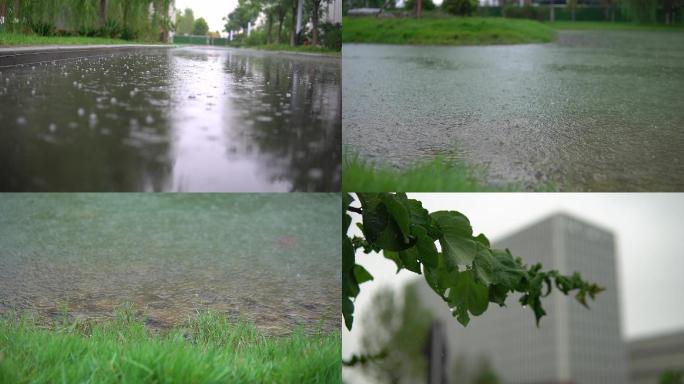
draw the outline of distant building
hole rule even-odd
[[[631,380],[632,384],[657,384],[661,375],[667,371],[675,371],[684,372],[684,331],[652,337],[640,338],[628,342],[629,359]]]
[[[464,368],[473,370],[472,365],[483,358],[488,359],[493,369],[505,383],[592,384],[628,384],[625,347],[621,334],[614,237],[610,232],[564,214],[556,214],[496,242],[495,248],[509,248],[514,255],[522,257],[527,264],[541,262],[545,269],[555,269],[567,274],[578,270],[586,280],[597,282],[606,288],[594,302],[590,302],[591,310],[582,307],[572,296],[566,297],[556,290],[542,301],[548,316],[543,317],[539,329],[535,325],[534,315],[529,308],[522,308],[518,302],[519,295],[511,295],[502,309],[493,303],[481,317],[473,317],[467,328],[462,327],[450,314],[444,302],[423,282],[421,284],[425,305],[435,309],[435,314],[447,327],[451,372]],[[455,377],[451,382],[459,382]]]

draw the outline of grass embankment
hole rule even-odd
[[[532,43],[549,42],[555,38],[556,30],[542,23],[530,20],[495,18],[467,17],[447,17],[429,14],[421,18],[389,18],[381,19],[373,17],[345,17],[343,21],[343,43],[411,44],[416,45],[467,45]]]
[[[669,25],[661,24],[643,24],[624,22],[602,22],[580,21],[573,22],[569,21],[558,21],[554,22],[544,22],[544,24],[549,26],[554,29],[559,30],[623,30],[646,31],[673,31],[684,32],[684,25],[680,24]]]
[[[261,50],[274,51],[290,52],[303,53],[320,54],[334,56],[339,56],[341,52],[318,46],[291,46],[287,44],[265,44],[263,45],[239,45],[233,47],[240,48],[245,48]]]
[[[212,313],[203,313],[183,326],[156,335],[141,322],[125,311],[112,320],[101,322],[61,322],[45,325],[28,318],[7,317],[0,319],[0,383],[261,383],[339,383],[341,379],[340,333],[307,335],[300,329],[286,337],[269,337],[258,331],[254,326],[243,323],[232,324],[222,316]]]
[[[517,191],[522,189],[514,185],[496,186],[488,185],[483,181],[484,172],[468,167],[460,161],[447,161],[441,158],[436,158],[431,161],[417,164],[405,169],[397,169],[385,166],[379,166],[361,160],[357,157],[350,157],[343,163],[342,180],[342,189],[346,192],[362,191],[367,192],[470,192],[481,191]]]
[[[100,45],[123,44],[141,44],[142,42],[119,39],[94,37],[64,36],[46,36],[5,33],[0,32],[0,47],[19,46],[48,45]]]

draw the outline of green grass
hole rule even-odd
[[[340,55],[340,52],[322,47],[314,46],[292,46],[285,44],[271,44],[267,45],[258,45],[250,46],[246,45],[242,47],[246,48],[263,50],[274,51],[279,51],[294,52],[307,53],[324,54],[329,55],[336,56]]]
[[[342,180],[342,189],[346,192],[354,192],[358,191],[369,192],[467,192],[480,191],[517,191],[522,189],[514,185],[498,186],[487,185],[483,180],[484,172],[470,168],[461,162],[455,161],[447,161],[441,158],[436,158],[428,162],[420,163],[402,170],[384,166],[379,166],[364,161],[354,156],[346,159],[343,165]]]
[[[124,44],[141,43],[137,42],[119,39],[92,37],[63,36],[43,36],[8,33],[0,33],[0,46],[21,46],[44,45],[95,45]]]
[[[512,44],[550,42],[555,38],[556,30],[540,22],[529,20],[494,18],[468,17],[443,17],[436,14],[417,19],[413,18],[392,18],[380,19],[373,17],[345,17],[343,21],[343,43],[352,43],[408,44],[413,45],[470,45],[493,44]]]
[[[673,25],[657,24],[643,24],[624,22],[600,22],[578,21],[574,22],[568,21],[557,21],[555,22],[545,22],[544,24],[549,26],[557,30],[624,30],[647,31],[673,31],[684,32],[684,25],[682,24]]]
[[[249,383],[341,383],[341,347],[339,331],[324,335],[320,333],[308,334],[300,328],[289,336],[267,337],[252,325],[240,322],[232,323],[216,313],[203,313],[183,326],[159,333],[152,332],[128,310],[123,310],[112,320],[98,322],[66,321],[45,324],[27,317],[8,316],[0,320],[0,383]]]

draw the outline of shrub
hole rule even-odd
[[[442,8],[448,13],[463,16],[467,16],[471,15],[476,11],[478,4],[478,0],[444,0],[442,4]]]
[[[321,31],[322,29],[321,43],[324,47],[333,50],[340,51],[342,46],[342,25],[339,23],[335,24],[331,23],[324,23],[320,25]]]
[[[42,36],[51,36],[55,35],[55,31],[56,29],[54,25],[46,22],[34,22],[31,26],[31,30],[36,34]]]

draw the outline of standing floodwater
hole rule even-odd
[[[341,202],[338,194],[292,194],[6,194],[0,197],[0,315],[10,310],[34,311],[43,316],[58,317],[62,307],[68,306],[70,316],[92,318],[110,316],[114,307],[123,303],[131,303],[148,315],[148,325],[160,327],[178,324],[198,310],[217,311],[233,319],[251,320],[267,332],[277,334],[289,332],[299,323],[311,329],[322,323],[325,330],[337,330],[340,326],[340,216]]]
[[[339,58],[227,49],[189,48],[151,49],[144,53],[112,54],[105,56],[0,69],[0,190],[24,191],[339,191],[341,132],[340,67]]]
[[[402,167],[440,155],[447,158],[455,156],[474,166],[486,168],[490,184],[513,183],[532,188],[548,182],[563,190],[639,190],[662,191],[684,190],[684,34],[675,32],[591,31],[562,31],[556,44],[462,47],[394,46],[345,44],[343,51],[343,134],[345,147],[365,160]]]

